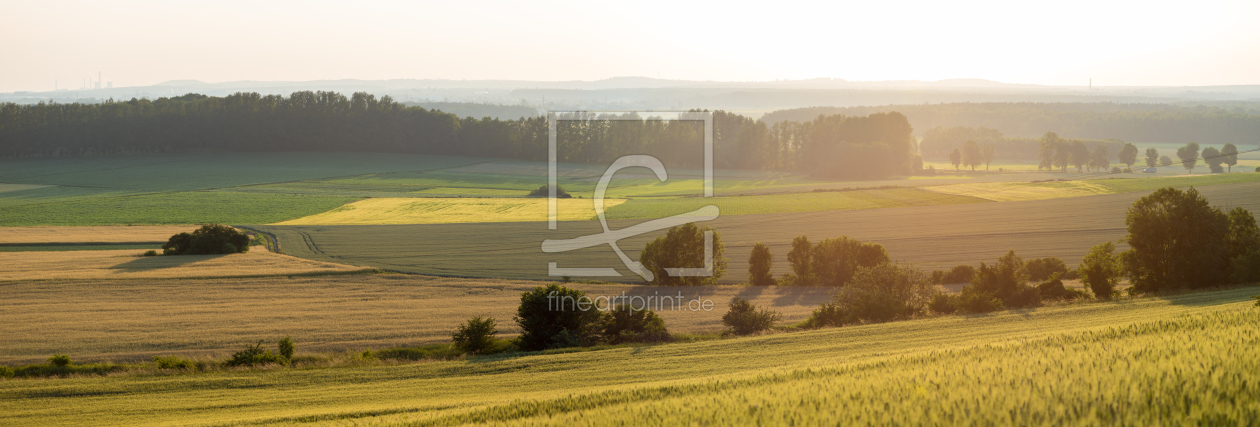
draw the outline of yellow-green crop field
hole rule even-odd
[[[607,217],[620,219],[641,218],[657,218],[689,212],[707,205],[718,206],[722,215],[731,215],[873,209],[883,208],[981,203],[988,200],[966,195],[955,195],[926,191],[915,188],[881,189],[800,193],[748,196],[705,198],[643,198],[633,199],[608,210]]]
[[[434,224],[512,222],[540,222],[548,220],[548,199],[544,198],[381,198],[363,200],[345,205],[330,211],[279,223],[281,225],[355,225],[378,224]],[[557,220],[588,220],[596,217],[592,199],[557,199]],[[621,199],[604,199],[605,209],[617,206],[626,201]]]
[[[994,201],[1017,201],[1038,200],[1143,191],[1151,191],[1166,187],[1185,187],[1260,182],[1260,174],[1227,174],[1192,176],[1102,179],[1040,182],[993,182],[954,184],[922,187],[923,189],[945,194],[974,197]]]
[[[1260,418],[1260,359],[1254,350],[1260,343],[1260,311],[1250,299],[1256,287],[1209,292],[1048,307],[983,315],[935,317],[901,322],[708,341],[561,354],[492,357],[392,365],[371,362],[357,367],[225,371],[199,374],[146,375],[0,381],[0,425],[183,425],[296,424],[459,425],[478,423],[525,425],[837,425],[938,424],[1018,425],[1110,424],[1131,425],[1247,425]]]

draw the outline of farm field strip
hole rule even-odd
[[[859,415],[915,413],[957,422],[985,416],[974,410],[1017,400],[1030,402],[1013,421],[1029,423],[1055,423],[1068,414],[1086,419],[1103,404],[1124,417],[1141,417],[1140,395],[1127,390],[1151,390],[1160,403],[1188,406],[1170,417],[1192,421],[1197,416],[1256,413],[1257,359],[1229,349],[1256,345],[1254,324],[1260,317],[1249,298],[1255,287],[1205,293],[1051,307],[971,316],[955,316],[734,339],[563,354],[328,369],[223,372],[181,376],[73,378],[49,381],[16,380],[0,382],[0,408],[8,423],[146,425],[194,422],[215,425],[251,422],[289,423],[414,422],[448,425],[481,422],[550,422],[651,421],[653,415],[688,420],[713,415],[709,408],[742,408],[719,422],[771,423]],[[1102,389],[1084,388],[1064,394],[1065,381],[1086,371]],[[608,418],[591,416],[623,413],[647,418]],[[1220,393],[1239,397],[1231,404],[1212,397]],[[982,397],[966,390],[976,387],[989,391]],[[991,412],[993,417],[1007,417],[1006,411]],[[679,403],[693,396],[690,407]]]
[[[0,227],[0,245],[9,244],[68,243],[122,243],[145,242],[166,242],[170,236],[182,232],[191,232],[196,229],[197,225],[170,225],[168,226],[97,226],[73,227]]]
[[[1183,188],[1192,186],[1201,187],[1205,186],[1260,182],[1260,174],[1229,174],[1194,176],[1094,179],[1070,181],[1004,183],[975,183],[953,184],[921,187],[926,190],[947,194],[976,197],[999,202],[1014,201],[1039,200],[1144,191],[1152,191],[1160,188],[1169,187]]]
[[[281,225],[353,225],[376,224],[426,224],[524,222],[546,221],[548,217],[548,199],[544,198],[379,198],[359,201],[322,213],[277,223]],[[592,219],[596,217],[592,201],[588,199],[557,199],[557,218],[566,221]],[[626,201],[619,199],[604,199],[606,209],[614,207]]]
[[[721,232],[729,260],[724,283],[746,282],[748,252],[754,242],[767,243],[774,256],[774,275],[790,272],[785,258],[793,237],[804,234],[814,241],[842,235],[883,244],[893,259],[910,262],[927,269],[945,269],[961,263],[974,265],[994,260],[1012,248],[1023,258],[1059,257],[1073,267],[1093,245],[1125,237],[1125,211],[1145,193],[1138,192],[1032,201],[921,206],[883,209],[740,215],[725,215],[707,224]],[[560,267],[615,267],[624,277],[604,280],[639,281],[636,275],[623,268],[615,253],[607,245],[562,253],[545,254],[539,249],[543,240],[575,237],[603,232],[596,221],[559,222],[557,230],[548,230],[545,222],[522,223],[307,226],[260,226],[256,228],[275,234],[281,242],[284,253],[317,260],[369,266],[412,273],[445,276],[548,280],[547,263],[556,261]],[[1206,186],[1199,189],[1213,204],[1260,212],[1260,182]],[[634,260],[648,240],[663,235],[664,231],[622,239],[618,245]],[[609,227],[614,230],[637,224],[644,220],[609,220]]]
[[[161,251],[161,246],[166,242],[156,242],[152,243],[99,243],[82,245],[78,244],[43,244],[21,245],[0,245],[0,252],[58,252],[81,251],[103,251],[126,250],[152,250]]]
[[[0,291],[23,298],[6,302],[5,318],[9,320],[0,350],[0,364],[10,365],[44,362],[52,353],[71,354],[76,360],[149,361],[155,355],[224,356],[260,339],[271,340],[290,334],[304,351],[344,351],[424,345],[449,341],[456,326],[470,316],[483,315],[498,318],[501,334],[508,337],[520,332],[513,320],[522,293],[546,282],[439,278],[428,276],[375,274],[218,279],[137,279],[106,281],[84,279],[0,282]],[[570,284],[595,296],[648,296],[684,294],[685,300],[710,298],[720,308],[737,296],[782,312],[787,323],[803,320],[813,309],[830,298],[830,288],[754,288],[738,286],[669,287],[612,284]],[[672,332],[696,333],[722,330],[719,308],[709,311],[658,310]]]
[[[229,224],[274,223],[331,210],[357,199],[342,197],[241,193],[217,191],[196,191],[190,192],[149,194],[124,197],[93,198],[35,205],[0,207],[0,227],[27,226],[69,226],[191,224],[215,222]]]
[[[696,198],[651,198],[633,199],[608,210],[607,217],[619,219],[642,218],[659,218],[689,212],[704,206],[713,205],[718,206],[722,215],[734,215],[872,209],[900,207],[980,203],[988,202],[979,198],[935,193],[912,188],[894,188],[829,192],[817,192],[736,197]]]
[[[364,272],[372,269],[305,259],[258,250],[243,254],[164,256],[142,257],[143,250],[100,250],[96,251],[70,251],[0,252],[0,281],[68,279],[130,279],[155,278],[235,277],[351,273]]]

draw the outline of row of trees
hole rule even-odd
[[[1108,143],[1096,143],[1092,150],[1082,140],[1069,140],[1061,138],[1054,132],[1046,132],[1038,141],[1038,169],[1048,169],[1058,168],[1065,172],[1069,166],[1076,167],[1078,172],[1088,167],[1091,171],[1100,171],[1110,169],[1111,149]],[[1130,168],[1137,162],[1137,147],[1130,143],[1119,142],[1118,157],[1119,162]]]
[[[928,158],[943,159],[948,157],[952,160],[956,151],[965,156],[968,142],[973,142],[982,148],[992,146],[991,150],[1001,154],[1002,158],[1010,159],[1029,160],[1038,159],[1041,141],[1039,139],[1006,137],[1003,133],[995,129],[979,127],[954,126],[956,127],[936,127],[927,131],[920,145],[920,150],[923,156]],[[1088,147],[1106,145],[1109,153],[1118,153],[1126,143],[1118,139],[1108,139],[1104,140],[1065,140],[1069,145],[1078,141]],[[964,162],[964,166],[970,165]]]
[[[1228,172],[1232,172],[1232,167],[1237,165],[1239,151],[1233,143],[1227,143],[1219,150],[1214,147],[1207,147],[1200,152],[1200,145],[1194,141],[1178,148],[1176,152],[1179,162],[1188,171],[1192,171],[1201,158],[1213,174],[1227,172],[1226,167],[1228,167]],[[1148,167],[1172,166],[1172,160],[1165,156],[1161,156],[1156,148],[1148,148],[1145,153],[1145,160]]]
[[[775,111],[761,118],[771,124],[780,121],[798,121],[824,114],[867,115],[880,112],[897,111],[905,115],[915,128],[920,129],[954,126],[985,127],[1012,137],[1034,138],[1050,128],[1070,138],[1091,139],[1119,138],[1124,140],[1160,143],[1181,143],[1192,140],[1211,145],[1230,143],[1252,145],[1260,143],[1260,118],[1253,106],[1249,109],[1145,103],[1141,104],[1095,103],[972,102],[967,103],[883,105],[858,107],[816,107]]]
[[[348,97],[338,93],[304,91],[285,96],[239,93],[219,98],[195,94],[153,100],[137,99],[89,104],[0,104],[0,158],[216,150],[255,151],[365,151],[508,157],[533,160],[547,160],[548,128],[546,117],[524,117],[512,120],[465,117],[399,103],[391,99],[358,92]],[[906,117],[895,112],[858,116],[819,116],[807,121],[777,123],[773,126],[739,115],[718,111],[713,113],[715,165],[724,168],[800,171],[835,177],[879,177],[909,174],[915,141]],[[703,166],[703,123],[694,120],[664,121],[634,116],[629,120],[608,120],[609,116],[592,113],[573,113],[557,124],[559,161],[604,164],[624,154],[650,154],[672,166],[697,167]]]

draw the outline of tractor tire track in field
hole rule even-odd
[[[1045,200],[858,210],[721,216],[708,224],[722,233],[729,261],[723,282],[734,283],[746,281],[748,249],[755,241],[770,244],[775,262],[774,275],[789,272],[786,254],[795,235],[807,235],[812,241],[841,236],[884,244],[894,260],[909,262],[926,269],[943,269],[958,264],[990,262],[1013,248],[1022,258],[1061,257],[1070,267],[1078,263],[1091,246],[1125,237],[1125,215],[1133,202],[1151,192],[1126,193]],[[548,230],[545,222],[406,225],[314,226],[259,226],[282,240],[301,238],[310,251],[293,255],[325,260],[335,257],[339,262],[413,273],[446,276],[548,280],[548,262],[556,262],[558,267],[616,267],[624,276],[604,279],[634,283],[639,278],[624,267],[608,244],[565,253],[545,254],[540,249],[542,240],[570,238],[602,232],[598,221],[561,221],[557,230]],[[1240,207],[1260,213],[1260,182],[1207,186],[1198,190],[1214,205],[1226,209]],[[649,240],[665,233],[660,232],[623,239],[618,245],[633,260]],[[645,220],[609,220],[609,227],[614,230],[641,223]]]

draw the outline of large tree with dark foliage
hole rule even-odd
[[[1164,188],[1139,199],[1129,208],[1126,220],[1128,235],[1124,240],[1131,248],[1120,256],[1135,292],[1153,292],[1189,288],[1193,289],[1219,285],[1224,282],[1229,264],[1229,241],[1230,221],[1228,216],[1218,208],[1210,206],[1207,199],[1193,188],[1184,191],[1173,188]]]

